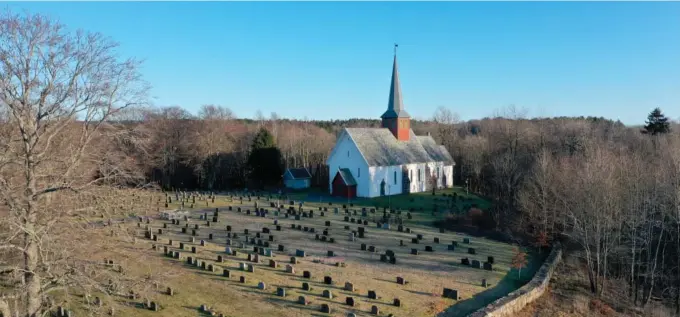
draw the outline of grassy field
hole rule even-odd
[[[157,242],[145,239],[126,250],[138,253],[144,264],[128,264],[125,270],[129,275],[147,276],[151,268],[164,271],[162,285],[147,296],[161,304],[163,316],[198,316],[198,306],[205,304],[228,316],[345,316],[349,311],[361,316],[368,316],[373,305],[378,306],[381,315],[410,316],[432,316],[445,307],[463,316],[515,288],[531,276],[529,271],[519,282],[511,270],[512,245],[480,238],[472,238],[469,245],[463,243],[464,235],[453,232],[441,233],[428,225],[435,219],[431,206],[446,194],[457,193],[467,199],[459,204],[475,204],[481,209],[488,208],[488,202],[457,189],[438,191],[436,196],[427,193],[355,200],[350,210],[358,210],[357,218],[361,218],[361,207],[391,206],[404,210],[414,208],[413,219],[404,221],[404,226],[414,230],[411,234],[397,231],[394,225],[390,230],[378,228],[369,220],[383,212],[368,213],[365,238],[350,242],[345,225],[356,231],[359,225],[345,221],[341,201],[329,206],[328,201],[333,199],[306,192],[292,194],[290,199],[298,201],[305,200],[304,210],[315,210],[315,218],[285,218],[282,213],[278,218],[283,231],[275,231],[273,210],[266,218],[254,216],[254,202],[231,200],[225,196],[217,196],[215,202],[197,201],[190,215],[188,234],[197,223],[200,227],[194,243],[190,243],[191,235],[181,233],[181,228],[188,222],[182,221],[179,227],[158,218],[149,225],[152,232],[164,229]],[[276,238],[271,247],[275,255],[271,258],[261,256],[252,273],[239,270],[239,263],[247,261],[247,253],[253,252],[253,245],[246,243],[243,249],[234,248],[240,255],[234,256],[225,254],[227,224],[244,242],[244,229],[249,229],[251,238],[266,226]],[[495,258],[494,271],[488,271],[461,265],[461,259],[465,257],[485,262],[489,255]],[[291,229],[291,224],[313,227],[319,235],[324,228],[329,228],[329,237],[336,239],[335,243],[317,241],[312,233]],[[128,305],[118,310],[124,316],[158,316],[159,313]],[[186,256],[194,256],[216,267],[215,273],[186,264]],[[305,250],[307,256],[294,265],[296,274],[286,273],[285,267],[297,249]],[[216,207],[220,208],[219,222],[207,227],[199,217],[206,212],[212,214]],[[397,259],[397,265],[379,261],[384,250],[393,250]],[[459,290],[459,301],[440,297],[444,287]],[[182,260],[172,259],[161,254],[164,246],[182,253]],[[319,309],[324,302],[333,309],[331,314],[322,314]],[[375,253],[360,250],[361,242],[378,249]],[[275,296],[277,286],[287,288],[287,297]],[[347,296],[352,296],[359,305],[354,307],[344,305]],[[356,288],[355,292],[344,291],[344,282],[352,282]],[[332,299],[321,297],[322,291],[328,289],[334,294]],[[331,276],[335,284],[326,286],[323,282],[324,276]],[[424,237],[417,245],[410,242],[417,233]],[[452,252],[446,248],[453,240],[460,245]],[[170,286],[177,292],[171,297],[162,292]],[[300,295],[305,296],[309,304],[303,305],[296,303]],[[398,275],[410,283],[401,286],[395,282]],[[181,204],[174,199],[167,209],[177,209]],[[368,299],[368,290],[376,291],[378,299]],[[313,287],[309,292],[302,289],[302,282],[307,282]],[[311,271],[312,279],[303,279],[302,271]],[[222,277],[223,268],[231,271],[231,278]],[[402,307],[392,305],[394,297],[401,299]],[[285,252],[276,252],[278,244],[286,245]],[[269,267],[269,260],[278,261],[278,268]],[[319,207],[328,207],[324,217],[320,216]],[[259,282],[267,283],[264,291],[256,288]],[[270,209],[267,201],[260,201],[258,206]],[[141,237],[144,229],[131,224]],[[486,279],[490,288],[481,287],[481,279]],[[476,248],[476,255],[468,254],[468,247]],[[409,254],[412,248],[418,248],[420,255]],[[426,245],[433,247],[434,252],[424,252]],[[246,276],[246,283],[239,283],[239,276]],[[190,252],[191,246],[198,248],[197,255]],[[103,259],[107,254],[105,250],[96,256]],[[336,267],[335,262],[344,262],[346,267]],[[326,257],[329,250],[334,251],[335,257]],[[217,255],[224,257],[224,262],[217,263]],[[338,215],[333,212],[334,207],[341,207]],[[179,241],[185,244],[184,250],[179,250]],[[207,244],[201,247],[199,242],[202,238]],[[434,237],[441,239],[439,244],[434,243]],[[185,202],[185,207],[190,208],[191,202]],[[157,250],[150,250],[155,242]],[[175,242],[168,246],[169,238]],[[330,220],[330,228],[324,225]],[[263,233],[263,241],[269,236]]]

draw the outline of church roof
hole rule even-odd
[[[354,142],[361,153],[367,161],[369,166],[388,166],[441,161],[450,164],[454,164],[447,150],[439,148],[431,137],[427,136],[426,147],[421,143],[422,137],[416,137],[412,130],[409,131],[410,137],[408,141],[401,141],[397,140],[389,129],[385,128],[346,128],[345,130]]]
[[[439,162],[443,162],[448,165],[453,165],[454,161],[446,148],[442,145],[438,145],[435,141],[430,135],[424,136],[416,136],[425,150],[432,159],[433,160]]]
[[[388,104],[388,108],[381,118],[388,118],[409,117],[409,115],[404,109],[398,73],[397,60],[396,53],[395,53],[393,65],[393,69]]]

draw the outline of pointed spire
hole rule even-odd
[[[386,112],[380,118],[390,118],[405,117],[409,117],[408,113],[404,109],[402,98],[400,85],[398,73],[397,58],[397,52],[398,44],[395,44],[394,49],[394,56],[392,76],[389,99],[388,102],[388,108]]]

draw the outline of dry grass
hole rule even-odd
[[[159,287],[149,292],[147,297],[161,303],[163,316],[196,316],[200,305],[205,304],[228,316],[326,316],[319,311],[321,303],[328,303],[333,310],[332,316],[345,316],[349,311],[361,316],[368,315],[372,305],[377,305],[384,316],[392,313],[398,316],[431,316],[457,302],[439,297],[444,287],[457,289],[462,300],[469,299],[486,289],[480,286],[483,278],[493,287],[509,273],[512,250],[510,245],[479,238],[471,238],[472,242],[469,246],[476,248],[477,255],[466,254],[468,245],[462,243],[463,235],[449,232],[441,233],[422,225],[422,220],[408,224],[416,233],[410,234],[376,228],[368,222],[366,238],[348,242],[348,232],[343,227],[348,224],[354,231],[359,225],[342,221],[344,214],[334,215],[331,207],[324,217],[319,217],[318,204],[306,202],[305,209],[314,208],[316,216],[299,221],[278,217],[284,231],[275,231],[271,212],[267,219],[245,214],[245,208],[252,208],[252,203],[244,202],[243,213],[236,212],[237,203],[227,202],[225,197],[219,197],[204,210],[195,210],[189,223],[202,225],[195,244],[188,243],[190,235],[181,234],[181,227],[169,225],[157,242],[158,250],[151,251],[152,240],[143,240],[132,246],[120,246],[128,252],[136,253],[141,261],[135,262],[134,256],[125,266],[127,274],[143,277],[154,271],[164,272],[157,280]],[[243,229],[249,229],[251,238],[264,227],[268,227],[276,238],[271,247],[274,251],[279,243],[286,246],[286,252],[275,252],[274,260],[278,261],[279,268],[268,268],[269,258],[261,257],[263,263],[257,264],[254,274],[238,270],[239,262],[247,262],[245,253],[254,249],[249,243],[236,257],[225,254],[226,225],[230,225],[243,242]],[[170,250],[178,250],[178,242],[185,242],[184,258],[192,255],[217,266],[217,272],[204,271],[187,265],[184,260],[177,260],[162,256],[162,249],[169,239],[175,241]],[[327,219],[332,223],[330,237],[335,237],[336,243],[332,244],[314,240],[314,234],[291,229],[291,222],[312,227],[320,234]],[[460,266],[460,259],[466,257],[484,262],[489,254],[495,257],[494,272]],[[207,228],[199,218],[199,214],[232,204],[234,211],[220,210],[219,223]],[[305,250],[308,256],[295,265],[296,275],[286,274],[285,267],[296,248]],[[158,313],[128,305],[116,312],[125,316],[158,316]],[[395,251],[398,265],[380,262],[379,255],[387,249]],[[377,246],[379,254],[360,250],[360,243]],[[206,240],[208,245],[199,248],[198,255],[190,254],[191,246],[198,246],[200,239]],[[108,257],[116,250],[103,250],[92,257],[98,260]],[[352,296],[359,305],[353,308],[343,304],[346,296]],[[353,282],[357,290],[352,293],[342,290],[346,281]],[[288,295],[284,298],[275,296],[276,287],[286,287]],[[296,303],[299,295],[304,295],[311,303],[305,307]],[[410,239],[420,232],[424,237],[420,244],[412,245]],[[165,221],[155,220],[150,225],[153,232],[162,227]],[[335,294],[333,299],[321,298],[323,289],[329,289]],[[456,251],[447,251],[447,245],[453,240],[460,242]],[[335,285],[323,285],[323,276],[332,276]],[[375,290],[379,296],[378,300],[368,299],[368,290]],[[409,283],[401,286],[396,283],[396,276],[404,277]],[[175,296],[171,297],[163,293],[167,287],[175,288]],[[301,278],[304,270],[312,272],[311,281]],[[309,282],[313,289],[309,291],[302,291],[302,282]],[[223,267],[231,271],[231,278],[221,277]],[[259,281],[267,283],[267,290],[256,289]],[[392,306],[393,298],[401,299],[402,307]],[[409,255],[411,248],[420,249],[420,256]],[[341,260],[348,265],[343,268],[330,264]],[[424,245],[433,245],[435,252],[424,252]],[[243,274],[248,282],[242,285],[237,279]],[[332,258],[325,257],[328,250],[333,250],[336,256]],[[216,263],[218,254],[225,258],[224,263]],[[197,200],[196,207],[203,208],[206,202]],[[141,237],[143,229],[129,223],[137,230]],[[432,243],[435,236],[440,238],[441,244]],[[208,233],[214,233],[214,240],[208,240]],[[399,240],[404,240],[405,246],[399,247]],[[178,207],[174,201],[169,208]],[[315,263],[315,259],[325,263]]]

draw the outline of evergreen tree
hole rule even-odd
[[[655,108],[648,116],[646,123],[644,127],[643,133],[654,135],[666,133],[670,132],[670,125],[666,116],[662,113],[660,108]]]
[[[253,141],[248,159],[248,166],[250,170],[251,179],[261,186],[273,185],[277,185],[281,179],[283,172],[281,164],[281,152],[276,146],[273,136],[267,129],[261,128]]]

